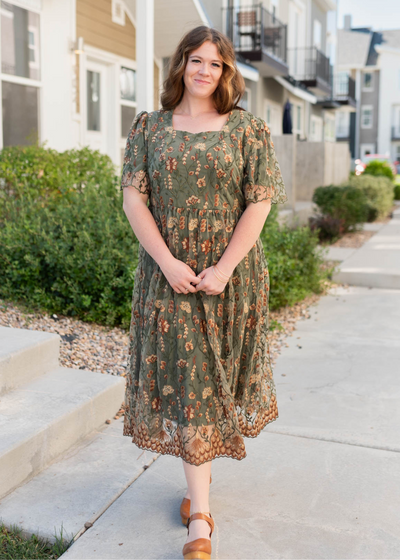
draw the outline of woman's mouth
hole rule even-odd
[[[204,81],[199,79],[195,79],[193,80],[201,85],[207,85],[211,82]]]

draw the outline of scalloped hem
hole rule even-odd
[[[239,416],[241,434],[236,434],[223,442],[217,428],[211,436],[211,448],[198,438],[194,438],[186,444],[185,450],[183,449],[182,438],[178,428],[173,438],[162,429],[152,438],[148,434],[148,430],[144,422],[138,427],[133,423],[129,426],[126,414],[124,418],[123,436],[132,437],[132,442],[140,449],[164,455],[172,455],[183,460],[187,463],[199,466],[214,459],[224,457],[240,460],[244,459],[247,455],[243,438],[254,438],[258,436],[265,426],[279,418],[275,395],[272,395],[270,408],[262,413],[255,421],[253,425],[244,425],[243,419]]]

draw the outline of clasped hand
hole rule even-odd
[[[188,265],[178,259],[175,259],[163,269],[163,272],[172,288],[173,288],[175,292],[185,294],[190,293],[196,293],[203,290],[207,295],[217,295],[223,292],[227,282],[220,281],[214,274],[212,267],[209,267],[202,271],[197,276],[195,273]]]

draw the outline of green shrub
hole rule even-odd
[[[315,216],[309,216],[309,226],[312,231],[317,231],[320,241],[333,241],[341,237],[345,231],[344,224],[343,220],[335,218],[331,216],[327,215],[319,215]]]
[[[393,171],[389,164],[385,162],[382,162],[378,160],[372,160],[367,164],[365,169],[363,173],[364,174],[375,176],[385,176],[389,178],[389,179],[393,181],[394,177]]]
[[[276,309],[288,305],[292,305],[312,293],[322,293],[324,283],[329,272],[324,272],[322,266],[323,262],[322,251],[318,246],[318,235],[307,226],[291,229],[287,226],[281,226],[276,222],[264,227],[261,236],[268,264],[270,280],[270,309]]]
[[[72,188],[82,187],[89,181],[97,183],[101,181],[113,181],[117,172],[111,159],[98,151],[85,147],[79,150],[75,149],[67,150],[61,153],[43,146],[32,145],[23,147],[15,146],[7,147],[0,151],[0,196],[12,196],[16,198],[27,194],[31,194],[39,198],[46,198],[51,194],[59,192],[61,186]]]
[[[361,176],[355,176],[351,178],[346,182],[341,185],[344,186],[349,185],[358,189],[363,192],[366,197],[369,208],[368,216],[366,221],[373,221],[387,216],[393,205],[394,194],[393,187],[393,183],[389,178],[382,176],[375,176],[362,174]]]
[[[0,153],[0,169],[2,181],[0,188],[0,298],[23,302],[31,309],[73,316],[84,320],[128,329],[131,317],[132,292],[137,265],[139,244],[122,209],[123,194],[117,187],[119,180],[110,159],[87,148],[60,153],[42,147],[30,146],[22,148],[7,148]],[[291,230],[278,224],[278,206],[273,204],[261,236],[268,258],[271,283],[271,309],[293,304],[313,292],[321,293],[326,274],[321,267],[323,260],[317,250],[318,237],[307,227]]]
[[[313,194],[312,201],[318,206],[321,213],[341,222],[340,229],[344,232],[349,231],[355,228],[357,224],[367,221],[370,211],[370,206],[364,192],[352,185],[347,185],[341,186],[332,185],[323,187],[317,187]]]
[[[400,200],[400,184],[396,184],[394,187],[394,199],[396,200]]]
[[[113,183],[103,181],[98,185],[89,182],[82,191],[65,189],[59,197],[47,200],[45,204],[30,194],[15,200],[9,198],[4,201],[4,211],[0,221],[0,298],[25,301],[31,308],[42,308],[51,312],[75,316],[90,322],[94,321],[110,325],[120,324],[126,328],[129,324],[132,289],[138,257],[138,244],[131,227],[122,209],[122,194]]]

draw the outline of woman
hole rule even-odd
[[[161,101],[163,109],[149,113],[143,111],[135,117],[127,140],[121,184],[124,194],[123,208],[139,242],[139,259],[133,292],[129,350],[130,363],[126,386],[124,433],[140,448],[181,457],[188,485],[181,507],[182,520],[189,530],[183,550],[184,558],[210,558],[213,521],[209,508],[209,488],[212,459],[223,456],[240,460],[247,456],[243,437],[256,437],[268,423],[278,418],[275,388],[267,344],[269,280],[267,263],[259,236],[272,204],[285,202],[287,197],[268,128],[264,121],[236,105],[244,93],[244,81],[237,69],[233,47],[229,39],[216,30],[201,25],[184,36],[172,58]]]

